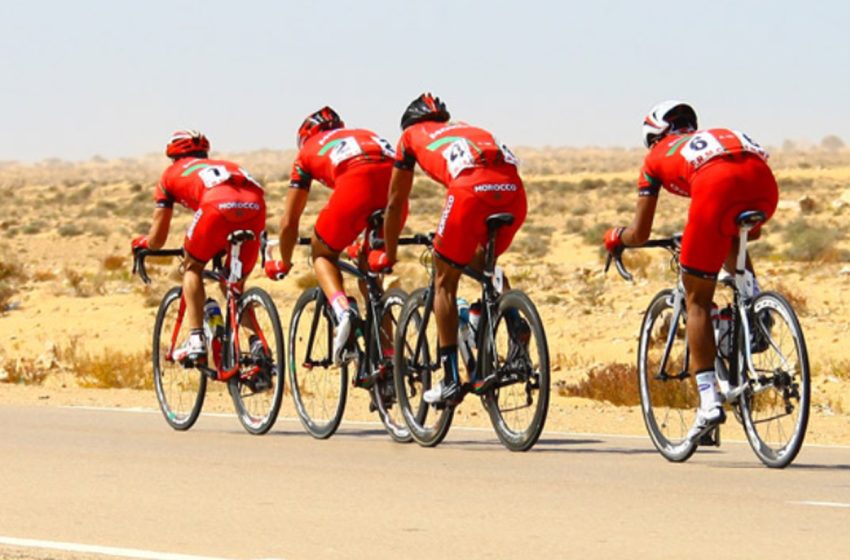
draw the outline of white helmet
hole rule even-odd
[[[643,134],[644,144],[648,148],[672,130],[688,129],[697,130],[697,116],[695,110],[686,103],[674,100],[667,100],[655,105],[643,121]]]

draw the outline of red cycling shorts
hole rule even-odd
[[[389,185],[393,167],[393,161],[371,164],[363,164],[348,168],[336,179],[334,189],[326,205],[320,212],[315,225],[315,234],[331,250],[339,252],[352,243],[367,226],[368,218],[373,212],[386,208],[388,200]],[[407,208],[405,206],[402,225],[407,218]]]
[[[247,277],[255,265],[258,257],[260,233],[265,229],[266,210],[263,191],[255,187],[235,187],[226,183],[206,191],[187,231],[183,247],[189,255],[196,260],[205,263],[217,254],[228,249],[229,245],[226,237],[235,230],[252,230],[256,239],[242,243],[239,256],[243,266],[243,277]]]
[[[768,219],[774,214],[778,201],[778,190],[776,181],[768,165],[759,157],[749,154],[738,154],[728,158],[719,157],[707,163],[696,172],[691,185],[691,201],[687,223],[683,235],[680,261],[684,271],[697,276],[715,278],[725,260],[738,233],[736,218],[741,212],[748,210],[759,210],[765,213]],[[757,228],[749,232],[751,237],[758,232]]]
[[[497,256],[506,251],[526,217],[527,205],[524,187],[513,166],[505,165],[505,169],[497,168],[478,168],[464,174],[449,187],[434,241],[434,248],[441,257],[458,266],[465,266],[472,260],[478,247],[484,247],[488,240],[486,218],[492,214],[508,212],[514,215],[514,224],[498,228],[495,250]]]

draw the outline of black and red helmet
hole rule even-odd
[[[450,114],[445,105],[439,98],[434,96],[430,93],[424,93],[411,102],[402,116],[401,121],[401,126],[402,130],[414,124],[425,121],[447,122],[450,118]]]
[[[197,130],[180,129],[172,133],[166,146],[166,155],[172,159],[194,155],[206,157],[210,149],[210,143],[206,136]]]
[[[308,138],[320,132],[345,127],[344,123],[338,114],[330,106],[326,106],[321,109],[313,113],[305,119],[299,128],[297,136],[297,143],[299,148],[305,143]]]

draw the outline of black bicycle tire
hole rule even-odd
[[[207,380],[204,374],[198,370],[196,370],[199,377],[198,390],[192,407],[188,415],[181,421],[175,420],[176,415],[168,403],[168,399],[165,394],[162,379],[162,374],[159,364],[161,332],[168,308],[175,302],[179,305],[182,293],[182,287],[176,286],[170,289],[163,297],[159,306],[155,320],[152,341],[152,362],[155,392],[162,413],[167,423],[174,429],[178,431],[184,431],[189,429],[195,424],[202,410],[206,393],[206,384]]]
[[[298,324],[303,314],[304,308],[317,299],[321,289],[317,287],[305,290],[300,296],[292,310],[292,318],[290,322],[289,337],[287,349],[290,360],[288,367],[289,384],[298,417],[305,430],[313,437],[317,439],[326,439],[331,437],[337,430],[342,420],[347,399],[348,385],[347,365],[340,368],[340,388],[339,397],[333,414],[327,422],[319,424],[311,417],[305,406],[298,381],[296,369],[296,361],[298,354],[295,349]],[[320,320],[329,320],[324,313]],[[332,328],[329,324],[327,328]]]
[[[439,413],[439,417],[433,428],[424,427],[423,423],[428,416],[432,407],[420,403],[418,410],[414,413],[407,395],[406,382],[408,371],[406,353],[405,334],[409,326],[419,317],[421,322],[421,313],[418,309],[423,308],[427,298],[428,288],[419,288],[409,295],[400,315],[399,326],[395,334],[394,353],[394,365],[396,392],[403,415],[413,439],[420,445],[424,447],[433,447],[439,444],[446,437],[452,422],[455,407],[447,404]],[[431,315],[433,310],[423,310]]]
[[[410,431],[402,417],[400,424],[392,419],[392,413],[387,409],[383,395],[390,391],[395,395],[395,384],[393,372],[394,368],[389,367],[382,378],[376,380],[370,389],[377,413],[381,421],[391,438],[398,443],[409,443],[413,441]],[[383,294],[380,303],[380,308],[383,312],[393,302],[400,302],[402,308],[408,296],[407,292],[399,288],[392,288]],[[372,356],[372,364],[383,361],[383,356]],[[395,406],[400,408],[396,399]],[[375,349],[369,349],[371,353]]]
[[[243,401],[240,386],[240,379],[238,374],[228,380],[228,387],[238,418],[244,429],[253,435],[262,435],[267,433],[275,423],[282,405],[284,390],[284,378],[283,369],[285,362],[285,349],[280,318],[275,304],[270,295],[261,288],[253,287],[242,294],[239,299],[237,307],[237,325],[241,325],[241,318],[247,303],[255,299],[266,309],[272,328],[277,354],[274,358],[275,367],[273,375],[275,381],[273,398],[271,406],[260,422],[253,421],[247,407]],[[238,336],[237,332],[232,336]]]
[[[641,323],[638,347],[637,371],[641,413],[648,433],[653,444],[662,456],[672,462],[683,462],[688,460],[698,448],[697,442],[689,442],[684,439],[674,445],[661,431],[654,415],[651,397],[646,379],[647,360],[646,355],[646,347],[648,335],[652,330],[652,326],[664,309],[673,309],[670,300],[674,295],[674,289],[666,289],[657,293],[653,298],[647,308]]]
[[[507,324],[504,318],[507,309],[518,309],[521,315],[526,318],[536,343],[540,373],[539,393],[534,414],[527,428],[519,432],[515,432],[508,427],[498,405],[498,389],[492,390],[483,396],[485,407],[488,412],[494,429],[499,439],[506,448],[512,451],[522,452],[531,449],[542,434],[547,416],[550,398],[551,377],[548,346],[544,326],[536,307],[527,294],[519,290],[511,290],[502,294],[497,301],[497,310],[496,325]],[[480,363],[491,363],[489,344],[482,348]]]
[[[787,316],[782,316],[791,331],[795,331],[794,336],[797,346],[801,372],[800,376],[803,383],[801,398],[802,403],[799,418],[795,426],[794,436],[780,453],[773,452],[771,448],[759,435],[754,423],[753,412],[749,405],[749,398],[746,392],[739,401],[739,406],[744,426],[744,430],[750,445],[757,457],[767,466],[771,468],[783,468],[787,466],[796,458],[804,443],[810,413],[811,393],[811,375],[807,347],[804,334],[798,318],[792,306],[785,297],[776,292],[768,291],[759,294],[752,300],[751,307],[755,311],[760,302],[773,300],[777,306],[783,307]]]

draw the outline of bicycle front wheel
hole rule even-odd
[[[158,310],[153,331],[152,356],[155,392],[162,412],[167,422],[173,429],[182,431],[190,429],[199,417],[205,399],[207,379],[200,370],[193,368],[186,368],[172,359],[172,351],[188,336],[189,330],[183,323],[185,310],[181,287],[173,287],[163,297]]]
[[[384,369],[382,374],[373,385],[371,390],[373,400],[382,423],[393,440],[402,443],[408,443],[413,440],[403,416],[396,395],[393,362],[391,355],[378,355],[377,349],[393,350],[393,345],[394,334],[398,329],[400,315],[408,294],[399,288],[394,288],[387,291],[381,299],[382,316],[380,326],[380,346],[376,343],[372,351],[376,354],[373,358],[374,363],[380,363]]]
[[[324,439],[333,435],[341,422],[347,397],[348,384],[347,365],[340,366],[334,365],[332,357],[333,339],[333,326],[330,315],[330,308],[325,304],[319,287],[302,292],[293,310],[289,335],[289,373],[290,387],[298,416],[306,431],[315,438]]]
[[[695,419],[699,400],[699,395],[688,373],[688,359],[684,302],[678,310],[674,307],[675,292],[670,288],[656,294],[647,309],[641,326],[638,353],[638,377],[642,415],[648,432],[657,450],[667,459],[674,462],[686,461],[697,450],[697,443],[689,441],[687,434]]]
[[[237,331],[239,354],[236,358],[239,364],[239,373],[229,380],[228,387],[240,422],[249,433],[259,435],[267,433],[275,423],[282,403],[284,384],[283,365],[285,361],[282,329],[276,306],[267,292],[255,287],[246,291],[239,299],[237,314]]]
[[[784,297],[774,292],[762,292],[753,301],[750,314],[753,334],[750,342],[754,369],[750,376],[750,385],[739,402],[748,441],[761,461],[769,467],[782,468],[791,463],[801,449],[805,436],[809,416],[810,400],[810,374],[807,350],[802,330],[794,310]]]
[[[481,362],[496,378],[495,387],[482,397],[498,437],[505,447],[513,451],[526,451],[536,443],[543,430],[548,410],[550,390],[550,375],[548,346],[542,322],[535,306],[525,293],[513,289],[500,296],[492,343],[485,342],[481,355]]]
[[[423,398],[424,393],[444,377],[438,354],[436,322],[430,309],[425,308],[428,292],[428,288],[421,288],[410,294],[402,309],[394,343],[394,370],[396,393],[403,418],[414,440],[422,446],[431,447],[438,445],[447,435],[454,413],[454,406],[446,405],[438,408],[425,402]]]

